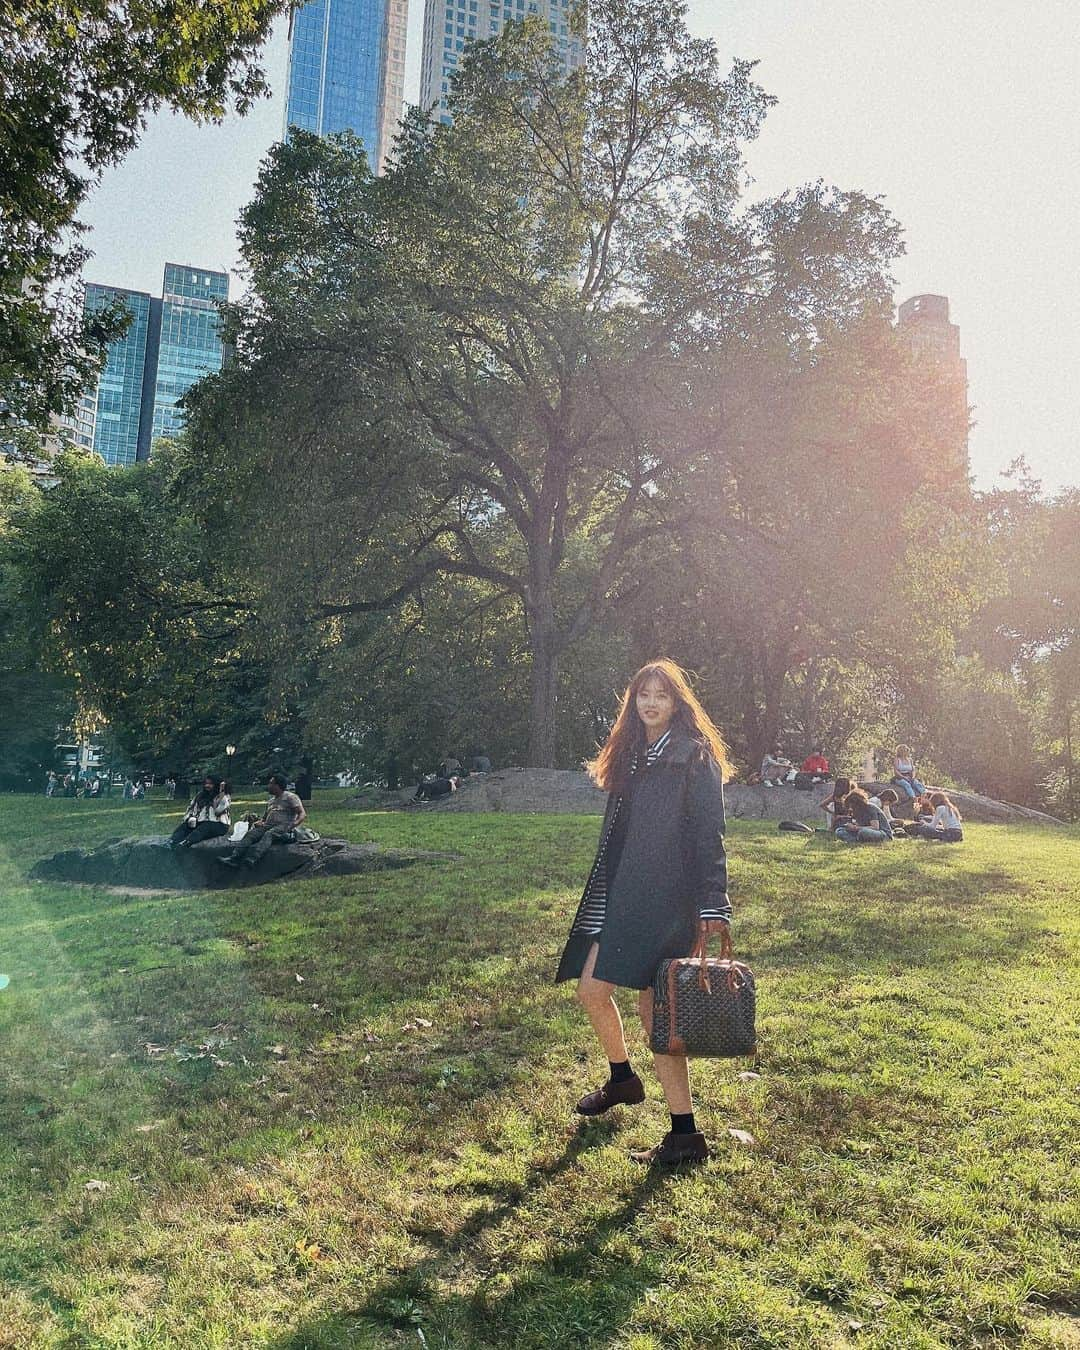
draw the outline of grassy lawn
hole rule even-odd
[[[180,805],[5,799],[0,877],[0,1085],[0,1347],[452,1347],[869,1347],[1080,1346],[1078,1154],[1080,838],[1075,831],[973,826],[959,849],[910,843],[863,851],[738,823],[729,837],[738,948],[760,980],[761,1078],[739,1080],[744,1063],[696,1063],[694,1087],[717,1157],[703,1169],[656,1177],[628,1161],[626,1147],[657,1140],[667,1121],[654,1079],[646,1106],[579,1127],[569,1107],[606,1069],[569,989],[548,983],[597,835],[597,818],[354,813],[330,792],[317,797],[312,822],[325,833],[462,852],[464,859],[375,876],[299,882],[232,893],[142,897],[25,881],[31,863],[56,849],[175,824]],[[755,1147],[737,1144],[727,1127],[750,1131]]]

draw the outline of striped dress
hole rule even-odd
[[[598,936],[602,931],[605,922],[608,889],[607,866],[607,848],[625,801],[620,795],[615,801],[607,829],[601,844],[589,887],[588,898],[578,915],[571,931],[571,936],[584,933]],[[645,765],[650,767],[661,757],[670,739],[671,733],[670,729],[646,748]],[[700,911],[701,921],[719,920],[728,917],[714,909],[708,908]],[[631,776],[638,770],[638,759],[636,751],[630,765]]]

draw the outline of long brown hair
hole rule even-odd
[[[633,753],[644,751],[646,744],[645,729],[636,710],[636,698],[642,686],[651,678],[659,679],[676,704],[670,727],[684,732],[715,760],[726,781],[732,774],[732,766],[723,737],[693,693],[687,673],[670,659],[659,659],[648,663],[633,676],[621,700],[618,714],[608,738],[596,757],[586,764],[586,769],[598,786],[608,791],[620,790],[627,782]]]
[[[928,794],[930,805],[935,808],[942,806],[948,806],[958,819],[962,820],[963,818],[957,806],[951,800],[946,793],[939,791]]]

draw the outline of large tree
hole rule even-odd
[[[769,102],[744,62],[722,76],[713,44],[688,35],[684,5],[662,0],[598,0],[591,7],[584,69],[564,78],[545,24],[511,25],[497,40],[472,46],[452,95],[453,126],[411,118],[386,176],[373,179],[354,144],[300,136],[273,151],[241,230],[252,298],[232,315],[237,362],[193,399],[193,443],[207,463],[230,462],[234,473],[210,487],[253,535],[277,522],[290,543],[288,567],[268,553],[278,613],[294,623],[349,622],[416,597],[435,576],[467,578],[518,607],[529,649],[529,763],[554,762],[560,665],[589,631],[632,603],[642,574],[698,513],[693,474],[711,451],[714,417],[699,407],[698,376],[716,351],[780,308],[792,314],[813,294],[821,312],[850,315],[881,303],[896,229],[879,203],[860,194],[811,189],[749,211],[740,211],[741,142],[755,135]]]
[[[265,87],[257,55],[284,0],[0,0],[0,413],[40,423],[76,398],[123,320],[117,312],[84,317],[72,286],[87,256],[76,214],[104,168],[116,163],[135,146],[147,115],[165,106],[199,120],[221,118],[230,107],[242,114]]]

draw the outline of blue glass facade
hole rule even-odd
[[[224,358],[218,306],[228,299],[228,274],[166,263],[162,298],[89,282],[85,289],[84,307],[91,312],[121,299],[133,317],[124,337],[110,346],[106,363],[96,389],[87,391],[79,411],[92,430],[86,442],[110,464],[124,465],[148,458],[154,439],[177,434],[183,427],[183,413],[176,403],[201,376],[220,369]]]
[[[221,368],[223,358],[219,306],[228,299],[228,279],[227,274],[167,263],[161,310],[150,435],[151,443],[159,437],[176,435],[183,427],[183,415],[176,403],[199,378]]]
[[[119,298],[132,317],[124,336],[110,346],[105,367],[99,379],[94,413],[92,448],[110,464],[131,464],[138,458],[140,420],[146,371],[146,352],[150,323],[151,300],[149,295],[120,288],[90,283],[86,288],[84,306],[91,313],[111,306]]]
[[[311,0],[294,14],[290,48],[286,127],[296,126],[320,135],[349,130],[362,139],[374,166],[380,163],[383,115],[386,98],[389,11],[391,0]]]

